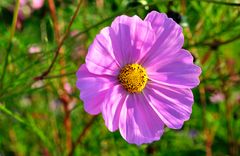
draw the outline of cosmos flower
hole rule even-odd
[[[193,64],[193,56],[186,50],[182,49],[184,38],[181,27],[171,19],[164,14],[152,10],[143,21],[137,16],[129,17],[125,15],[120,16],[115,19],[110,26],[105,28],[97,35],[89,49],[86,58],[86,63],[81,66],[77,73],[77,86],[80,91],[80,97],[84,103],[84,109],[89,113],[95,115],[101,113],[105,121],[107,128],[111,131],[119,130],[123,138],[129,143],[140,145],[144,143],[150,143],[160,139],[164,131],[164,126],[174,129],[180,129],[185,121],[189,119],[192,111],[193,97],[191,89],[199,84],[199,77],[201,70],[199,67]]]

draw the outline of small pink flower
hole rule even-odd
[[[40,9],[44,4],[44,0],[20,0],[20,6],[18,14],[17,23],[17,25],[16,25],[18,29],[21,29],[22,28],[22,24],[25,19],[30,16],[33,11],[36,10]],[[13,11],[13,8],[10,9]]]
[[[44,0],[20,0],[20,6],[28,5],[26,4],[30,2],[31,2],[31,6],[33,9],[37,9],[36,10],[41,8],[44,4]]]
[[[182,49],[184,38],[181,27],[171,19],[164,14],[153,11],[143,20],[136,16],[130,17],[123,15],[116,18],[109,27],[103,28],[89,48],[86,58],[86,63],[81,66],[77,73],[77,86],[80,90],[80,97],[84,103],[84,109],[89,113],[94,115],[102,113],[106,125],[110,131],[115,131],[119,129],[122,136],[127,142],[139,145],[145,143],[150,143],[154,141],[159,140],[164,131],[164,125],[173,129],[180,129],[185,121],[189,119],[192,111],[193,99],[193,95],[191,89],[195,87],[199,84],[199,77],[201,70],[199,67],[193,64],[193,56],[186,50]]]
[[[72,88],[71,85],[67,82],[64,83],[64,87],[65,91],[69,94],[72,94],[73,90],[72,92]]]
[[[29,53],[31,54],[40,53],[42,50],[43,49],[39,46],[34,44],[30,46],[28,50]]]
[[[44,4],[44,0],[32,0],[32,8],[38,10],[36,9],[40,9]]]
[[[223,102],[225,98],[224,94],[220,92],[216,92],[218,93],[215,93],[210,96],[210,100],[212,103],[216,103]]]
[[[20,0],[20,6],[27,5],[25,4],[29,1],[27,0]]]

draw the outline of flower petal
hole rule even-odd
[[[183,89],[165,86],[164,85],[160,85],[150,82],[146,88],[145,87],[144,94],[145,96],[151,106],[161,119],[169,128],[176,129],[180,129],[185,121],[189,119],[192,111],[193,97],[192,91],[189,89]]]
[[[125,103],[123,104],[121,112],[119,126],[120,132],[123,137],[127,142],[139,145],[145,143],[150,143],[156,140],[159,140],[164,130],[164,125],[163,123],[154,111],[150,106],[147,101],[142,94],[129,94]]]
[[[118,45],[114,48],[115,56],[118,60],[119,64],[123,66],[127,64],[135,63],[143,56],[148,52],[154,42],[155,38],[155,33],[151,27],[150,23],[144,21],[137,16],[130,17],[124,15],[117,17],[112,23],[111,28],[112,28],[114,32],[115,33],[111,34],[112,41]]]
[[[116,78],[109,76],[100,76],[90,73],[87,69],[85,64],[83,64],[79,69],[77,73],[77,81],[76,85],[77,87],[80,91],[80,98],[83,100],[84,104],[84,109],[89,113],[94,115],[100,113],[102,104],[109,90],[109,88],[113,87],[116,83],[117,82]]]
[[[147,71],[148,73],[149,79],[157,83],[171,86],[175,87],[186,88],[191,88],[196,87],[199,83],[199,76],[201,73],[201,68],[193,64],[193,59],[192,55],[186,50],[182,49],[181,50],[167,57],[163,57],[161,60],[155,61],[153,62],[152,66],[147,67]]]
[[[118,62],[117,62],[114,54],[113,43],[110,37],[110,33],[111,29],[110,27],[105,27],[107,28],[102,29],[100,33],[100,34],[97,35],[94,41],[90,47],[89,48],[88,53],[86,57],[86,64],[87,68],[91,73],[103,75],[117,75],[119,71],[119,66]]]
[[[166,14],[157,12],[158,11],[152,11],[145,17],[144,21],[147,21],[151,23],[151,25],[155,32],[156,33],[161,30],[160,27],[163,26],[164,23],[167,18],[168,18]]]
[[[32,0],[32,5],[33,9],[41,9],[39,8],[43,7],[44,3],[44,0]]]
[[[105,123],[109,130],[113,132],[114,131],[116,131],[119,127],[119,120],[120,114],[122,107],[122,106],[125,101],[127,95],[126,91],[121,87],[123,86],[118,85],[110,89],[112,91],[109,91],[102,105],[102,114],[105,121]]]
[[[161,60],[161,58],[167,55],[178,52],[182,47],[184,42],[184,37],[183,35],[181,26],[179,25],[174,21],[170,18],[169,18],[164,14],[159,13],[155,11],[153,11],[149,13],[145,19],[145,21],[149,21],[154,30],[156,34],[156,40],[153,45],[151,49],[149,51],[140,62],[146,67],[150,66],[152,65],[154,60]]]

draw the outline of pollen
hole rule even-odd
[[[148,80],[148,78],[146,70],[141,65],[137,64],[126,64],[121,70],[118,76],[118,79],[121,84],[128,92],[133,93],[138,93],[142,91],[145,87]]]

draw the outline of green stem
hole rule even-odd
[[[14,14],[12,23],[11,32],[10,40],[11,42],[13,37],[14,37],[16,26],[18,14],[20,5],[20,0],[17,0],[17,1],[16,5],[14,9]]]
[[[0,111],[1,111],[12,117],[19,122],[25,125],[27,125],[27,123],[21,118],[17,115],[12,113],[11,111],[7,109],[4,105],[0,103]]]
[[[9,43],[7,47],[6,55],[5,57],[5,61],[3,66],[3,70],[1,75],[0,84],[0,88],[3,88],[4,78],[6,71],[7,66],[8,64],[8,60],[9,54],[11,50],[12,46],[12,40],[14,36],[15,32],[16,26],[18,15],[20,4],[20,0],[17,0],[17,2],[15,6],[14,11],[13,19],[11,29]]]

